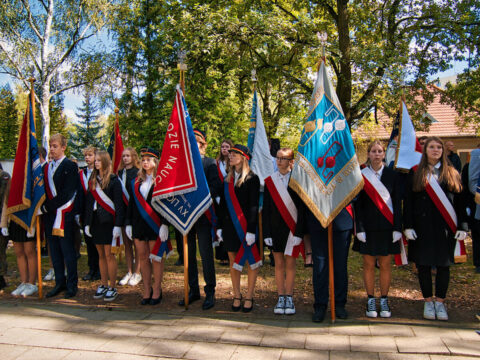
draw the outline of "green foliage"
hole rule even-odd
[[[15,154],[18,136],[19,134],[19,125],[14,95],[9,85],[6,85],[0,88],[0,158],[13,158]]]

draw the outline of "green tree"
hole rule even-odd
[[[15,97],[9,85],[8,84],[0,88],[0,158],[14,158],[19,132],[19,125],[17,111],[15,101]]]

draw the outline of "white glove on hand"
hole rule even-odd
[[[455,235],[455,239],[459,240],[460,241],[465,240],[466,236],[467,236],[467,232],[461,230],[457,230],[456,234]]]
[[[33,238],[35,234],[35,229],[32,229],[31,233],[30,231],[27,231],[27,235],[26,233],[27,238]]]
[[[80,219],[80,215],[76,214],[74,218],[76,223],[80,228],[81,226]]]
[[[121,227],[115,226],[114,226],[112,234],[114,240],[115,239],[120,238],[121,236]]]
[[[293,239],[293,246],[297,246],[300,245],[303,240],[302,238],[294,236]]]
[[[125,232],[128,238],[132,240],[133,240],[132,237],[132,227],[131,225],[127,225],[125,229]]]
[[[160,240],[163,242],[167,241],[169,233],[168,226],[164,224],[160,226],[159,234]]]
[[[6,228],[1,228],[1,232],[4,237],[8,237],[9,235],[9,233],[8,228],[4,227]]]
[[[402,233],[398,231],[393,231],[392,238],[393,236],[393,241],[391,242],[395,243],[401,239],[402,237]]]
[[[254,244],[255,242],[255,234],[248,232],[247,231],[246,237],[246,241],[248,246],[250,246]]]
[[[273,245],[272,238],[265,238],[264,241],[267,246],[271,246]]]
[[[222,242],[223,240],[222,233],[222,229],[217,229],[216,232],[217,238],[219,242]]]
[[[405,229],[404,232],[405,235],[408,240],[415,240],[417,239],[417,235],[414,229]]]
[[[85,235],[89,236],[87,237],[92,237],[91,233],[90,232],[90,227],[88,224],[86,227],[85,225],[84,231]]]
[[[219,205],[220,204],[220,200],[221,200],[220,196],[217,196],[215,199],[216,203]]]
[[[366,243],[366,233],[364,232],[360,232],[356,234],[357,239],[362,242],[365,243]]]

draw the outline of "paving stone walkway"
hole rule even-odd
[[[480,359],[480,337],[475,330],[475,324],[467,325],[434,322],[409,324],[400,324],[393,322],[337,322],[334,326],[326,322],[319,325],[312,323],[304,316],[261,318],[255,315],[245,316],[230,313],[218,314],[183,312],[172,314],[157,312],[104,309],[48,304],[16,304],[0,302],[0,359],[50,359],[80,360],[121,359],[136,360],[159,359],[206,359],[210,360],[231,359],[283,359],[307,360],[368,359],[390,360],[397,359],[433,360],[452,359]]]

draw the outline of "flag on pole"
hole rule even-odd
[[[177,84],[175,100],[160,159],[152,198],[152,206],[159,212],[185,236],[199,217],[211,206],[212,200],[207,183],[202,164],[201,157],[196,141],[186,103],[181,90]]]
[[[119,166],[122,158],[122,154],[124,149],[122,138],[120,133],[119,126],[118,112],[116,110],[116,117],[114,125],[114,130],[111,136],[110,143],[108,148],[108,152],[112,159],[113,172],[116,174],[118,171]]]
[[[250,168],[259,177],[261,186],[263,189],[265,178],[273,174],[274,170],[272,157],[270,153],[269,145],[264,125],[260,108],[258,105],[257,94],[256,89],[254,92],[252,108],[252,114],[250,122],[250,126],[247,145],[252,155],[250,163]]]
[[[350,131],[335,91],[328,77],[325,62],[321,61],[307,116],[301,136],[294,166],[289,185],[297,193],[323,226],[326,228],[338,214],[361,190],[363,186],[363,179],[358,162]]]
[[[40,162],[35,129],[34,111],[32,101],[32,96],[29,96],[28,104],[22,124],[16,152],[7,207],[7,213],[11,218],[14,221],[27,231],[35,229],[35,222],[37,213],[45,199],[45,191],[42,167]]]
[[[395,163],[394,168],[397,170],[402,170],[407,171],[419,163],[422,155],[422,149],[416,137],[415,130],[404,101],[401,101],[400,109],[399,124],[397,145]]]

